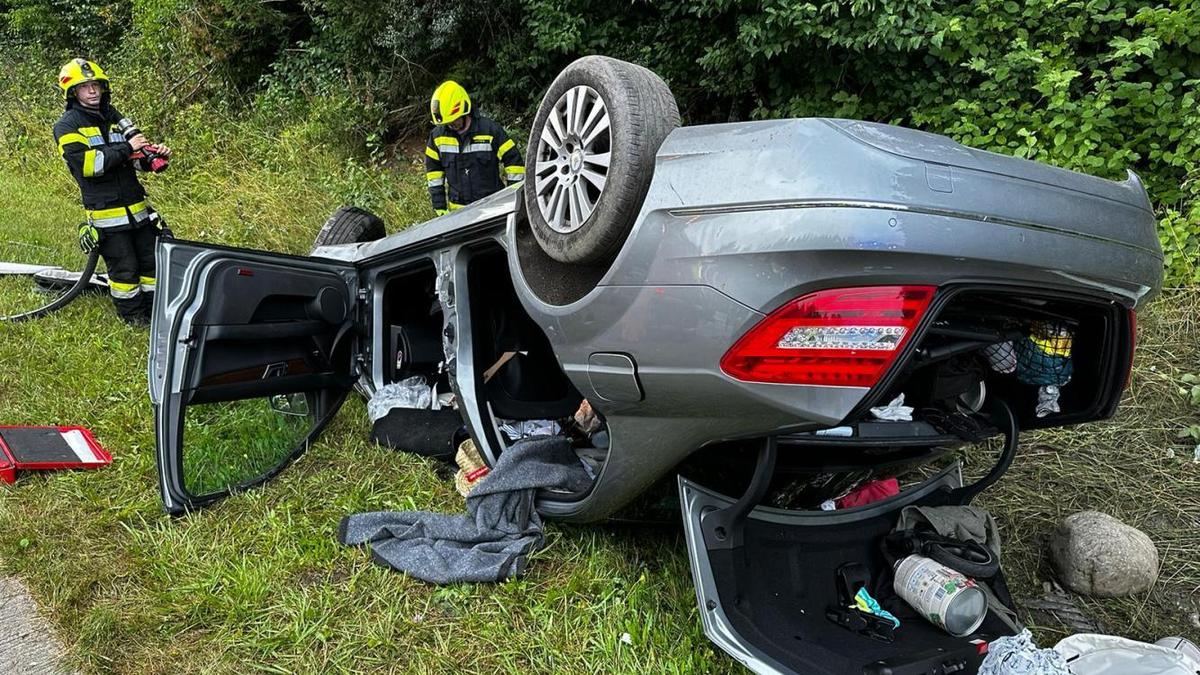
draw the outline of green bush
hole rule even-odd
[[[54,53],[70,51],[74,55],[104,54],[118,45],[130,20],[131,7],[128,0],[6,0],[0,3],[0,45],[8,45],[39,53]]]
[[[308,33],[307,18],[294,2],[244,2],[240,0],[132,0],[134,21],[129,41],[129,61],[150,66],[157,76],[177,89],[176,94],[188,98],[218,97],[231,100],[248,100],[258,86],[260,79],[287,47]]]
[[[360,157],[378,157],[390,142],[425,130],[427,93],[444,77],[460,79],[472,92],[477,104],[515,130],[527,125],[542,92],[559,68],[582,54],[603,53],[647,65],[670,82],[688,124],[821,114],[896,123],[943,133],[969,145],[1117,179],[1130,167],[1144,179],[1158,213],[1170,285],[1200,283],[1196,262],[1200,247],[1200,183],[1190,173],[1200,162],[1200,5],[1190,2],[1151,3],[1134,0],[986,0],[962,4],[923,0],[852,0],[809,2],[790,0],[686,0],[613,2],[605,0],[502,0],[484,4],[462,0],[307,0],[255,4],[228,0],[89,0],[83,4],[111,17],[131,16],[130,28],[103,22],[92,32],[74,28],[79,9],[60,0],[11,0],[0,16],[4,35],[56,55],[87,45],[108,49],[144,94],[138,113],[170,125],[176,111],[199,101],[221,101],[232,111],[249,109],[269,129],[291,128],[303,142],[328,142]]]
[[[532,102],[531,85],[579,54],[598,52],[626,57],[653,68],[669,81],[689,122],[819,115],[851,117],[896,123],[946,134],[966,144],[1116,179],[1130,167],[1142,176],[1159,211],[1169,284],[1200,282],[1196,266],[1200,238],[1199,185],[1188,174],[1200,161],[1200,94],[1200,5],[1180,2],[1165,6],[1131,0],[985,0],[969,3],[899,0],[853,0],[842,2],[703,0],[688,2],[615,4],[594,0],[524,0],[527,58],[512,59],[521,50],[517,41],[492,47],[518,66],[509,80],[496,84],[504,100]]]

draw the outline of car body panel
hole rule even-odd
[[[1110,181],[1040,163],[1017,160],[1010,156],[971,148],[936,134],[890,125],[884,125],[855,120],[838,119],[827,121],[856,140],[883,151],[927,163],[926,179],[931,189],[951,193],[947,188],[959,186],[960,181],[969,180],[972,174],[988,174],[1012,177],[1024,181],[1042,184],[1048,188],[1058,188],[1104,198],[1118,204],[1135,206],[1146,211],[1151,211],[1151,205],[1139,180],[1131,172],[1125,181]],[[960,179],[957,171],[944,172],[930,169],[928,164],[965,169],[968,173]],[[1030,212],[1029,222],[1041,222],[1046,217],[1041,213]],[[1112,229],[1107,236],[1114,239],[1124,238],[1128,234]],[[939,182],[937,176],[952,176],[952,187]],[[1028,208],[1031,203],[1000,206],[1000,208]],[[1149,241],[1142,244],[1147,249],[1153,248]],[[1102,216],[1105,223],[1117,223]]]
[[[815,284],[837,284],[838,278],[935,274],[937,283],[957,276],[1011,276],[1074,286],[1081,280],[1096,289],[1114,289],[1136,303],[1155,289],[1161,257],[1153,218],[1140,183],[1133,177],[1121,184],[1014,158],[975,151],[938,136],[882,125],[853,122],[855,129],[869,129],[897,144],[911,135],[923,143],[920,148],[960,148],[971,157],[985,155],[988,170],[956,169],[945,192],[930,186],[926,163],[879,149],[840,132],[845,121],[806,119],[682,128],[673,133],[661,148],[653,182],[641,216],[605,284],[701,283],[710,285],[760,311],[770,311],[784,300],[779,291]],[[1050,184],[1051,178],[1089,192]],[[764,278],[783,274],[786,279],[764,283]],[[1024,269],[1013,276],[1010,265]]]
[[[436,249],[439,244],[450,245],[458,243],[478,232],[480,226],[501,222],[514,211],[521,194],[517,185],[511,186],[485,198],[432,220],[413,225],[373,242],[320,247],[311,252],[313,256],[365,264],[378,264],[405,254]]]

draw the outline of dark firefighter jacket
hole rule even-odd
[[[81,190],[83,204],[89,221],[97,228],[112,230],[128,229],[148,218],[144,190],[135,173],[135,162],[130,160],[132,149],[117,127],[122,118],[119,112],[108,103],[108,94],[104,95],[99,111],[90,111],[79,104],[73,97],[68,101],[66,110],[54,127],[54,135],[60,152]]]
[[[482,115],[472,114],[471,124],[463,134],[456,134],[446,125],[436,125],[430,133],[425,151],[426,178],[432,204],[436,211],[458,208],[492,194],[508,184],[519,182],[524,179],[524,167],[520,154],[502,126]]]

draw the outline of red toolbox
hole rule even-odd
[[[89,430],[76,426],[0,426],[0,480],[10,484],[15,482],[18,471],[33,470],[86,469],[97,468],[111,464],[112,456],[101,447]]]

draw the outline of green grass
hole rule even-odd
[[[164,517],[158,501],[151,412],[145,381],[147,332],[118,323],[106,297],[91,296],[44,320],[0,329],[0,424],[85,424],[114,456],[113,466],[97,471],[26,475],[13,487],[0,488],[0,570],[24,579],[67,644],[72,662],[87,672],[142,673],[211,672],[728,672],[738,667],[703,638],[681,537],[675,530],[548,526],[548,547],[536,555],[527,578],[503,584],[436,588],[372,565],[364,552],[336,544],[335,527],[344,514],[379,509],[461,510],[462,501],[432,462],[371,445],[363,404],[352,400],[310,451],[272,483],[180,520]],[[980,502],[996,512],[1005,538],[1006,562],[1017,598],[1037,597],[1048,574],[1042,541],[1058,518],[1085,507],[1105,510],[1149,531],[1162,552],[1162,579],[1151,593],[1124,601],[1081,601],[1110,630],[1139,638],[1200,631],[1189,623],[1200,584],[1200,467],[1174,435],[1197,417],[1175,386],[1180,373],[1199,370],[1197,294],[1172,294],[1145,315],[1138,370],[1122,411],[1113,422],[1030,437],[1007,479]],[[181,141],[173,143],[179,156],[169,173],[148,180],[151,196],[181,237],[288,252],[304,252],[326,214],[356,195],[380,205],[393,230],[426,214],[419,164],[369,172],[312,146],[256,161],[252,145]],[[0,224],[1,257],[79,265],[72,228],[79,215],[74,189],[47,139],[44,159],[0,152],[0,201],[9,215]],[[9,302],[21,283],[7,280],[0,291]],[[1036,626],[1046,640],[1060,636],[1060,626]]]

